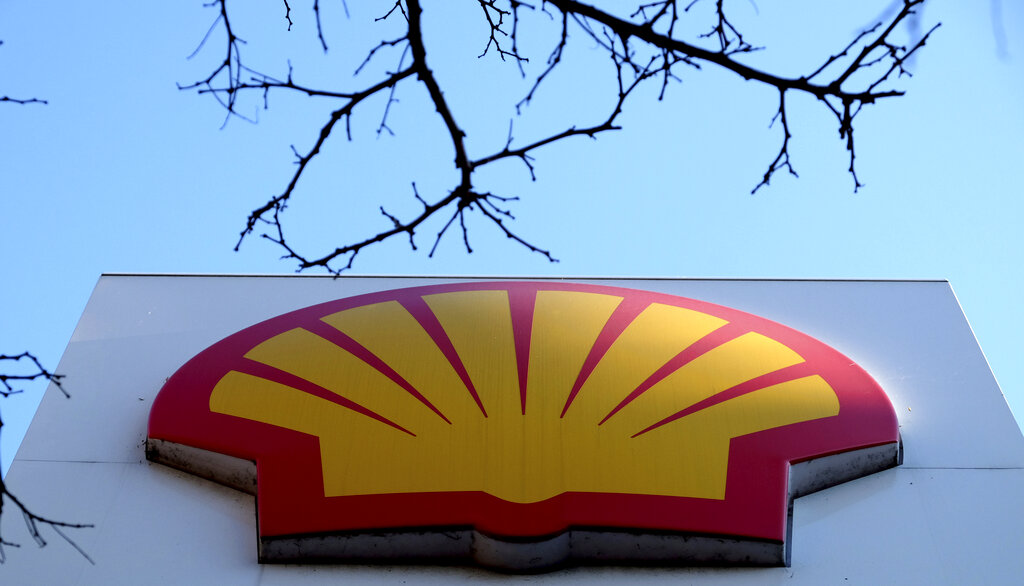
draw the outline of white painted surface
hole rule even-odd
[[[792,568],[575,568],[537,576],[508,576],[477,569],[388,566],[259,566],[255,561],[256,531],[253,498],[144,461],[142,446],[150,404],[165,379],[195,353],[239,329],[284,312],[328,300],[376,290],[433,283],[441,279],[106,276],[100,280],[59,367],[75,394],[70,401],[48,392],[6,480],[30,505],[55,518],[95,523],[98,527],[71,533],[97,563],[92,567],[53,535],[47,548],[37,549],[22,529],[20,516],[4,514],[1,535],[24,545],[8,551],[9,562],[0,568],[2,584],[283,584],[483,581],[620,583],[628,581],[774,584],[779,583],[1015,583],[1024,573],[1024,502],[1024,442],[947,282],[859,282],[668,280],[571,280],[663,291],[738,308],[791,326],[838,348],[874,376],[894,401],[905,444],[905,466],[799,499],[795,506]]]

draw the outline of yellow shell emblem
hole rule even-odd
[[[800,333],[742,312],[674,296],[626,289],[543,282],[444,285],[386,292],[324,304],[275,318],[228,338],[193,359],[170,380],[153,407],[150,424],[151,457],[188,468],[183,459],[160,454],[163,444],[184,445],[257,462],[261,540],[314,533],[347,533],[391,528],[468,526],[500,539],[550,536],[577,527],[613,527],[784,540],[785,512],[752,506],[775,499],[784,506],[789,463],[880,445],[894,446],[899,437],[890,403],[875,382],[838,352]]]

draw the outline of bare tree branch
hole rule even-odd
[[[0,391],[0,396],[4,397],[23,392],[15,387],[10,383],[28,382],[40,379],[46,380],[54,384],[67,398],[71,397],[62,385],[63,375],[54,373],[46,369],[41,363],[36,356],[28,352],[15,355],[8,355],[0,354],[0,363],[5,362],[17,364],[23,362],[31,363],[29,372],[20,374],[11,374],[0,371],[0,383],[3,387]]]
[[[39,515],[25,505],[22,500],[13,494],[0,476],[0,518],[3,514],[5,503],[9,502],[22,514],[28,534],[41,548],[49,543],[42,533],[43,528],[49,527],[91,563],[95,563],[80,546],[63,531],[63,529],[92,527],[91,524],[68,523]],[[18,384],[40,379],[48,381],[58,388],[67,399],[71,397],[62,384],[64,375],[56,374],[46,369],[34,354],[27,352],[14,355],[0,355],[0,363],[9,363],[14,369],[21,363],[29,363],[29,371],[21,374],[11,374],[7,372],[0,372],[0,384],[4,385],[0,392],[0,396],[5,397],[23,392]],[[7,540],[0,534],[0,565],[6,561],[5,546],[20,547],[19,543]],[[4,425],[0,418],[0,431]]]
[[[34,98],[22,99],[14,98],[4,95],[6,96],[0,96],[0,102],[8,102],[20,104],[31,104],[35,103],[44,104],[49,103],[45,100]]]
[[[32,353],[26,351],[19,354],[8,355],[0,354],[0,381],[0,399],[22,393],[21,384],[43,379],[54,385],[68,399],[70,395],[63,385],[64,375],[53,372],[45,368],[39,359]],[[0,474],[0,519],[3,514],[5,503],[9,501],[22,515],[29,535],[41,548],[48,543],[41,530],[47,526],[90,562],[95,563],[78,544],[64,533],[63,529],[92,527],[92,525],[62,522],[37,514],[12,493]],[[21,544],[7,540],[0,534],[0,565],[6,561],[6,546],[17,548]],[[21,104],[41,103],[47,105],[47,101],[34,98],[28,99],[18,99],[0,95],[0,102],[9,102]],[[28,370],[18,370],[23,364],[28,364]],[[0,432],[5,424],[0,416]]]
[[[696,70],[719,68],[778,92],[779,104],[771,125],[778,123],[782,133],[781,146],[753,191],[766,186],[780,169],[796,177],[789,148],[792,137],[787,92],[812,96],[835,117],[840,137],[849,155],[849,171],[855,191],[862,186],[855,167],[854,120],[863,107],[905,93],[890,83],[906,74],[908,60],[924,45],[935,27],[908,45],[897,44],[892,38],[927,0],[904,0],[897,10],[861,32],[807,75],[792,77],[752,67],[739,59],[762,48],[752,45],[727,14],[724,0],[715,0],[709,31],[690,41],[680,37],[678,24],[699,1],[655,0],[634,5],[620,14],[575,0],[543,0],[536,6],[517,0],[477,0],[465,3],[477,11],[486,32],[479,57],[496,56],[499,61],[513,62],[524,77],[530,56],[521,54],[517,37],[532,23],[523,14],[549,19],[558,24],[546,63],[541,65],[524,97],[515,106],[517,116],[535,99],[542,84],[564,65],[564,51],[580,36],[608,54],[618,89],[603,119],[587,124],[570,121],[560,128],[522,142],[515,139],[511,124],[503,149],[473,160],[468,153],[466,132],[429,64],[429,40],[423,31],[422,0],[397,0],[378,21],[404,20],[405,34],[370,48],[357,74],[382,51],[402,48],[398,67],[357,92],[307,86],[292,81],[291,69],[285,82],[260,73],[244,64],[239,50],[243,42],[231,28],[227,0],[214,0],[211,5],[219,11],[213,26],[223,28],[225,59],[209,76],[183,88],[215,95],[230,115],[237,115],[237,96],[246,92],[287,92],[340,101],[309,148],[302,153],[293,148],[297,165],[284,190],[250,213],[235,250],[259,226],[266,228],[262,237],[274,243],[302,270],[318,267],[336,274],[352,267],[355,257],[368,247],[404,233],[415,251],[415,232],[436,217],[440,223],[429,256],[457,221],[466,251],[470,254],[469,217],[478,217],[527,249],[555,262],[551,253],[527,241],[509,227],[514,218],[507,206],[519,198],[479,189],[474,181],[482,167],[507,159],[521,161],[535,181],[535,158],[543,147],[582,136],[593,137],[619,128],[618,119],[635,89],[653,79],[660,84],[659,99],[664,98],[669,82],[679,80],[680,67]],[[445,129],[445,146],[451,148],[457,180],[446,192],[423,198],[413,185],[414,196],[423,208],[408,219],[379,208],[387,226],[367,236],[356,236],[326,254],[310,255],[291,246],[281,220],[308,167],[318,157],[338,122],[345,119],[347,140],[353,140],[349,125],[357,105],[380,93],[388,96],[378,132],[394,133],[387,122],[399,83],[411,77],[424,88]],[[319,40],[326,51],[318,1],[313,4]],[[290,22],[290,6],[284,5]]]
[[[0,477],[0,516],[2,516],[5,502],[9,501],[22,515],[29,535],[39,547],[44,547],[49,543],[42,533],[42,528],[48,527],[64,540],[89,562],[95,566],[94,560],[72,539],[62,529],[70,529],[93,528],[92,524],[69,523],[41,516],[35,513],[10,491],[4,481]],[[20,548],[20,543],[9,541],[0,536],[0,565],[6,561],[6,554],[5,547]]]

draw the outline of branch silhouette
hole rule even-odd
[[[19,354],[11,355],[0,354],[0,364],[6,363],[16,369],[14,373],[6,372],[6,367],[0,368],[0,399],[22,393],[21,384],[41,379],[52,383],[67,399],[71,396],[62,384],[64,375],[54,373],[45,368],[38,358],[30,352],[26,351]],[[47,527],[63,539],[91,563],[95,563],[80,546],[63,531],[69,529],[93,527],[89,524],[68,523],[39,515],[14,494],[0,475],[0,519],[7,501],[22,514],[28,534],[42,548],[48,543],[41,530]],[[7,102],[19,104],[47,104],[47,101],[35,98],[23,99],[0,96],[0,102]],[[0,533],[0,565],[6,561],[6,553],[5,546],[17,548],[21,544],[5,539]],[[30,365],[28,371],[17,371],[17,365],[26,363]],[[3,427],[3,420],[0,416],[0,432]]]
[[[12,505],[23,517],[28,534],[40,547],[46,546],[48,542],[42,532],[44,528],[49,528],[90,562],[94,563],[90,556],[63,530],[92,527],[91,524],[70,523],[39,515],[12,492],[0,476],[0,517],[3,513],[7,502]],[[29,382],[41,379],[48,381],[61,391],[66,399],[71,397],[63,385],[64,376],[47,370],[35,356],[27,351],[14,355],[0,355],[0,363],[7,363],[15,369],[19,363],[28,363],[29,370],[15,374],[0,371],[0,398],[23,392],[19,387],[21,383]],[[5,546],[17,548],[20,544],[6,539],[0,534],[0,564],[6,561]],[[0,431],[4,425],[0,418]]]
[[[525,28],[537,26],[537,17],[561,24],[545,67],[535,76],[529,90],[515,107],[517,114],[530,105],[541,85],[565,65],[561,57],[568,46],[584,41],[597,46],[612,61],[617,93],[605,118],[589,125],[568,123],[544,136],[520,143],[510,131],[503,149],[473,160],[466,147],[467,134],[430,65],[430,48],[423,30],[423,1],[397,0],[377,21],[401,21],[405,33],[371,47],[357,73],[386,50],[402,50],[398,67],[359,89],[348,91],[334,87],[314,87],[293,81],[291,65],[284,81],[259,72],[242,61],[242,40],[232,27],[228,3],[236,10],[234,0],[213,0],[217,15],[199,49],[219,26],[224,31],[224,59],[208,76],[180,88],[214,96],[227,110],[227,118],[244,116],[238,111],[238,96],[248,93],[288,92],[337,100],[339,105],[322,125],[311,147],[303,151],[293,148],[297,164],[284,189],[250,212],[234,249],[255,233],[281,247],[283,258],[295,261],[299,271],[316,267],[337,274],[352,267],[357,256],[368,247],[403,234],[416,251],[415,235],[434,217],[443,227],[434,235],[429,257],[450,229],[457,225],[467,252],[472,252],[466,221],[468,214],[477,214],[519,245],[556,263],[553,253],[521,237],[511,226],[515,218],[509,206],[519,197],[479,189],[474,181],[481,169],[503,160],[521,161],[535,181],[534,158],[548,145],[618,130],[620,117],[638,87],[651,83],[660,84],[659,100],[680,69],[720,68],[751,82],[774,88],[780,98],[772,124],[781,130],[781,145],[751,193],[767,186],[780,170],[797,177],[789,151],[791,134],[787,96],[793,94],[811,95],[833,116],[847,151],[854,192],[863,186],[857,173],[853,122],[865,106],[905,94],[893,82],[908,74],[907,61],[926,43],[939,24],[904,45],[893,40],[895,34],[927,0],[903,0],[900,8],[861,32],[834,54],[822,56],[818,68],[793,78],[742,63],[743,56],[765,49],[750,44],[726,13],[724,0],[715,0],[709,31],[689,40],[681,37],[679,24],[701,0],[660,0],[633,4],[619,13],[574,0],[541,0],[536,4],[517,0],[466,0],[466,9],[477,10],[487,31],[480,58],[491,54],[515,64],[522,76],[531,57],[520,52],[519,36]],[[413,183],[413,197],[422,205],[419,212],[404,218],[379,207],[386,226],[365,236],[356,236],[323,254],[310,254],[290,244],[283,217],[304,176],[329,141],[338,139],[340,121],[345,121],[345,139],[352,140],[350,122],[358,107],[373,96],[387,95],[387,106],[377,133],[391,130],[386,121],[398,87],[417,82],[424,88],[445,128],[445,142],[452,150],[457,180],[445,193],[421,195]],[[326,52],[319,3],[313,3],[318,37]],[[291,27],[291,7],[285,2],[287,26]]]

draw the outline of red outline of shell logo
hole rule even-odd
[[[485,565],[530,570],[575,559],[788,564],[788,510],[795,496],[898,464],[900,447],[897,419],[885,392],[860,367],[824,343],[775,322],[722,306],[666,294],[606,286],[538,281],[457,283],[378,292],[312,306],[259,323],[210,346],[179,369],[162,388],[151,410],[147,448],[149,458],[256,493],[261,561],[473,558]]]

